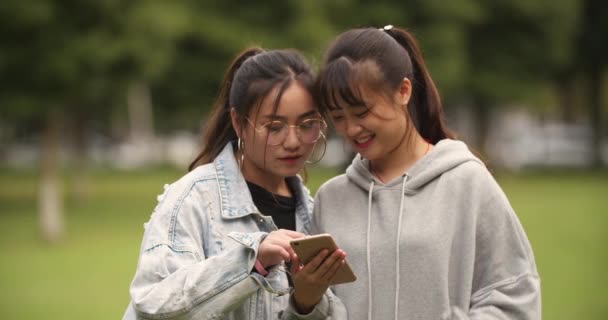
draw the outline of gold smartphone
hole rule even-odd
[[[338,247],[330,234],[320,234],[296,239],[290,241],[290,245],[298,256],[301,262],[305,265],[311,260],[323,249],[329,250],[329,255],[339,248]],[[330,283],[330,285],[352,282],[356,280],[356,276],[349,265],[346,263],[338,269],[336,274]]]

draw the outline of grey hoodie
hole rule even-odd
[[[331,233],[337,243],[347,254],[347,260],[359,278],[356,282],[334,286],[333,290],[346,306],[350,319],[541,319],[540,283],[531,247],[522,227],[505,195],[482,163],[470,152],[464,143],[447,139],[441,141],[403,176],[384,184],[373,177],[369,170],[369,162],[357,155],[345,173],[332,179],[321,186],[316,196],[313,223],[317,233]]]

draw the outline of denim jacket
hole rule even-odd
[[[165,186],[165,192],[158,197],[159,202],[145,228],[137,269],[130,288],[131,301],[123,319],[346,319],[346,312],[342,303],[328,289],[311,314],[301,315],[296,311],[290,294],[276,294],[288,288],[288,280],[283,266],[275,266],[266,277],[253,271],[259,244],[268,233],[277,229],[271,217],[262,215],[253,203],[249,190],[235,160],[232,144],[228,143],[212,163],[200,166],[169,186]],[[296,210],[296,230],[309,235],[311,226],[312,198],[299,177],[291,177],[287,178],[297,199]]]

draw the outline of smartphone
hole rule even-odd
[[[330,256],[338,247],[330,234],[320,234],[296,239],[290,241],[290,245],[298,256],[300,260],[303,264],[307,264],[311,260],[323,249],[329,250]],[[352,282],[356,280],[356,276],[349,265],[346,263],[338,269],[336,274],[330,284],[331,285]]]

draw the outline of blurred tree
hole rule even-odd
[[[480,20],[468,27],[467,56],[468,70],[464,89],[469,95],[473,105],[477,128],[477,141],[473,143],[482,153],[486,144],[486,138],[488,131],[488,116],[491,108],[523,100],[538,93],[542,86],[552,78],[556,69],[568,55],[566,43],[572,38],[576,20],[571,14],[577,10],[576,0],[560,0],[558,5],[553,1],[539,0],[535,1],[515,0],[481,1],[482,15]]]
[[[608,3],[605,1],[593,0],[584,0],[581,21],[581,27],[578,34],[578,41],[575,45],[575,51],[576,55],[572,60],[578,68],[582,70],[588,98],[586,102],[589,107],[589,117],[592,129],[592,134],[591,141],[593,166],[598,167],[602,166],[601,144],[604,131],[602,116],[602,106],[605,102],[602,101],[602,90],[605,86],[603,81],[606,77],[606,67],[608,63]]]
[[[5,0],[0,5],[0,32],[4,41],[0,44],[0,101],[3,106],[3,118],[30,122],[45,123],[41,143],[40,221],[43,237],[49,241],[57,241],[63,232],[61,178],[58,157],[60,146],[64,145],[66,127],[76,128],[77,145],[83,146],[91,120],[107,119],[120,100],[125,100],[128,91],[132,108],[144,115],[151,114],[146,98],[146,82],[162,74],[172,57],[173,40],[187,27],[189,10],[181,5],[165,2],[144,0],[125,2],[117,0],[95,1],[63,1],[25,2],[14,0]],[[151,128],[150,124],[134,125],[139,128]],[[164,19],[154,19],[160,15]],[[151,118],[134,116],[142,119]]]
[[[235,55],[249,46],[257,45],[268,49],[287,48],[295,48],[305,53],[314,64],[322,48],[322,42],[333,35],[334,30],[330,28],[324,13],[323,1],[281,1],[275,0],[251,2],[228,0],[220,2],[199,1],[191,0],[190,5],[192,18],[191,29],[181,35],[177,41],[174,56],[164,76],[154,80],[151,85],[156,114],[164,120],[157,123],[160,130],[167,131],[177,128],[188,130],[199,126],[201,118],[208,113],[221,82],[225,70]]]

